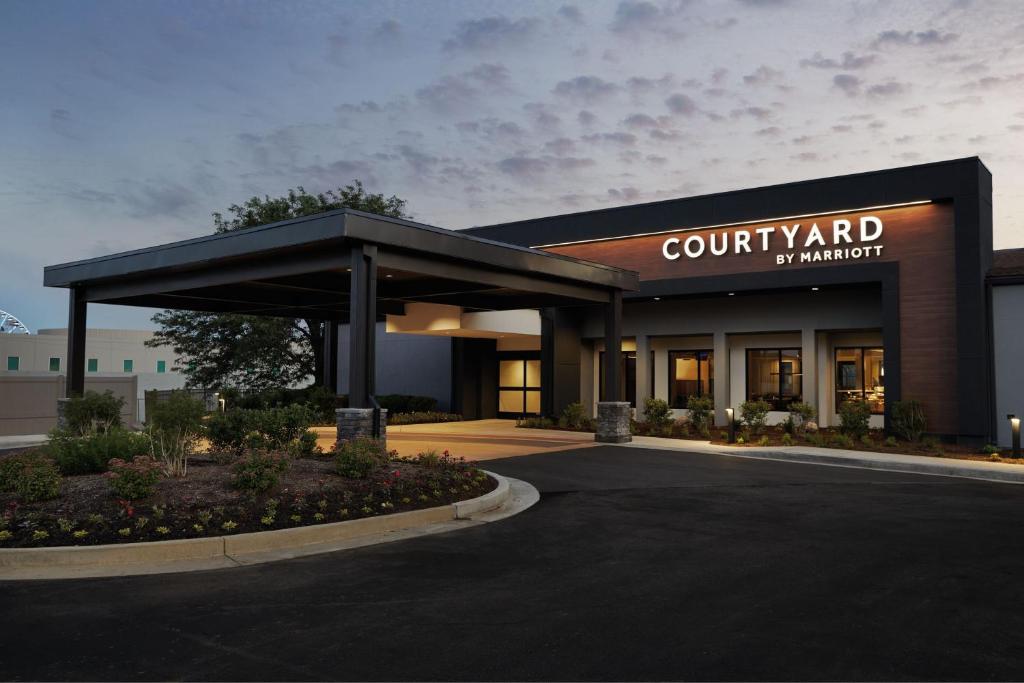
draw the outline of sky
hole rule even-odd
[[[296,185],[316,192],[361,180],[370,191],[402,196],[415,220],[454,229],[506,221],[979,155],[994,175],[995,247],[1024,247],[1024,2],[872,0],[707,0],[308,2],[269,1],[49,2],[6,0],[0,35],[0,306],[34,329],[66,326],[67,292],[41,287],[43,266],[212,233],[211,213],[254,195],[280,195]],[[151,328],[148,309],[91,305],[89,327]]]

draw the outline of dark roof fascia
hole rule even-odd
[[[433,226],[346,209],[236,231],[212,235],[80,261],[48,266],[44,270],[44,286],[63,287],[121,277],[138,277],[157,270],[192,270],[215,266],[218,261],[267,256],[279,251],[343,245],[347,239],[410,251],[426,252],[432,255],[507,270],[558,278],[594,286],[630,290],[638,289],[638,277],[636,273],[609,266],[495,241]]]
[[[975,156],[890,169],[872,171],[745,189],[531,219],[465,229],[468,234],[519,244],[534,246],[620,237],[646,232],[758,221],[794,215],[807,215],[918,201],[954,199],[976,191],[978,174],[992,175],[980,159]]]

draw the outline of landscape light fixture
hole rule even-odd
[[[734,408],[726,408],[725,411],[728,424],[728,443],[735,443],[735,431]]]
[[[1020,434],[1021,436],[1021,419],[1014,414],[1010,414],[1006,416],[1010,423],[1011,427],[1012,445],[1012,452],[1011,457],[1020,459],[1021,455]]]

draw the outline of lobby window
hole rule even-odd
[[[87,361],[87,372],[93,373],[98,372],[98,359],[94,358],[89,358]]]
[[[788,410],[789,404],[802,401],[802,378],[801,349],[747,349],[747,400],[752,401],[764,400],[772,406],[772,410],[781,411]]]
[[[20,368],[20,357],[16,356],[7,356],[7,371],[18,371]]]
[[[692,351],[669,351],[668,359],[669,385],[669,403],[672,408],[681,409],[686,408],[690,396],[713,396],[713,352],[709,350],[696,350]]]
[[[620,365],[621,381],[619,389],[619,395],[614,401],[628,401],[632,407],[636,408],[636,351],[622,351]],[[613,400],[605,397],[604,381],[605,369],[604,359],[606,354],[602,350],[599,354],[599,401]]]
[[[844,401],[855,400],[865,401],[869,405],[872,414],[884,414],[884,356],[883,349],[875,347],[836,347],[835,352],[836,389],[835,404],[836,411]]]
[[[499,360],[498,412],[507,416],[515,416],[527,414],[539,414],[541,409],[541,375],[540,360],[531,358],[510,358]]]
[[[133,359],[124,359],[123,362],[123,372],[129,373],[133,372]]]
[[[158,374],[162,374],[166,372],[166,360],[158,360],[156,364],[156,371]]]
[[[49,372],[60,372],[60,357],[49,357]]]

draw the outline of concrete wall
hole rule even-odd
[[[98,373],[123,373],[123,362],[127,359],[133,360],[133,373],[156,373],[157,360],[166,361],[166,374],[171,374],[177,358],[170,347],[148,348],[144,343],[153,336],[153,332],[141,330],[88,329],[86,343],[86,360],[93,358],[98,361]],[[60,372],[66,372],[67,336],[66,329],[39,329],[38,334],[20,335],[0,335],[0,369],[7,370],[7,356],[18,356],[20,360],[20,371],[33,372],[48,372],[50,357],[60,358]]]
[[[1007,285],[992,287],[992,311],[996,421],[998,445],[1009,446],[1011,437],[1007,414],[1014,414],[1024,418],[1024,285]]]
[[[438,399],[438,409],[444,411],[450,410],[452,388],[451,353],[451,339],[447,337],[437,337],[422,335],[385,333],[385,323],[378,323],[376,333],[376,393],[380,395],[396,393],[429,396]],[[338,392],[345,395],[348,390],[348,367],[349,325],[339,325],[339,351]]]
[[[44,434],[56,426],[57,412],[57,400],[64,396],[65,379],[63,375],[0,371],[0,436],[35,434]],[[103,392],[109,390],[126,400],[121,420],[129,425],[137,423],[137,377],[130,375],[114,377],[86,377],[85,387],[87,391]]]

